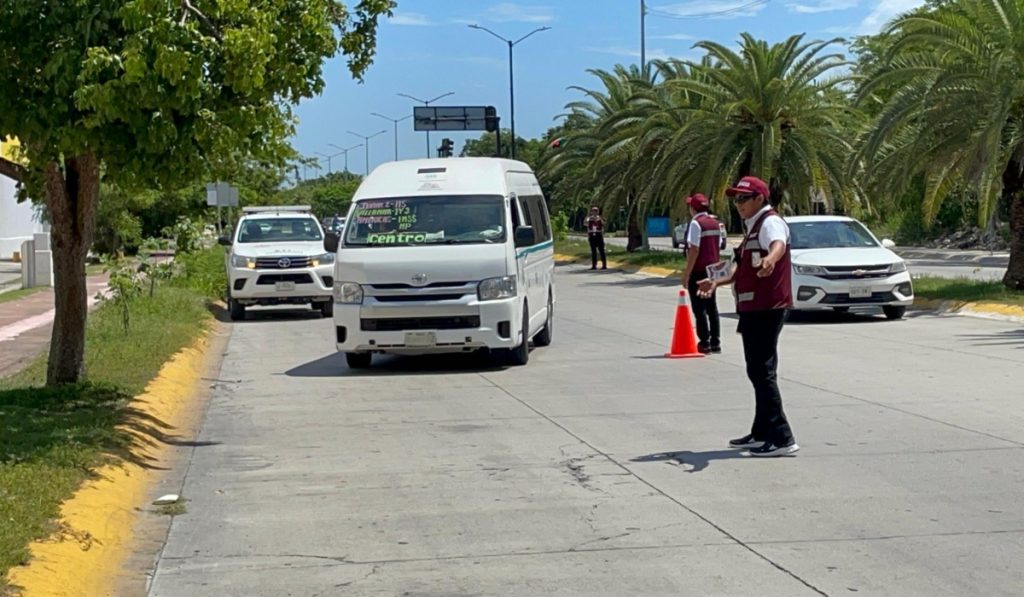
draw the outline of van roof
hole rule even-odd
[[[506,190],[505,172],[533,173],[525,162],[500,158],[467,157],[408,160],[384,163],[374,169],[360,185],[354,197],[355,200],[370,198],[431,195],[505,194]]]

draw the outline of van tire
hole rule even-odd
[[[554,311],[553,302],[553,294],[549,289],[549,295],[547,307],[547,316],[545,326],[534,338],[534,345],[540,347],[545,347],[551,345],[553,338],[553,329],[554,325],[553,320]]]
[[[228,298],[229,316],[231,321],[241,321],[246,319],[246,306],[233,298]]]
[[[372,363],[372,353],[368,352],[358,353],[351,352],[345,353],[346,361],[349,368],[354,370],[367,369],[371,367]]]
[[[505,360],[512,366],[525,366],[529,360],[529,316],[528,305],[524,302],[523,311],[522,335],[523,339],[520,345],[512,349],[509,349],[505,354]]]
[[[331,301],[323,302],[318,305],[314,305],[320,312],[321,316],[324,318],[329,318],[333,317],[334,309],[334,304],[332,299]]]

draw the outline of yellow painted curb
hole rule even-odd
[[[160,472],[132,463],[106,465],[95,472],[97,479],[86,482],[60,509],[61,530],[52,537],[29,545],[31,559],[26,566],[11,568],[8,577],[9,583],[21,589],[25,596],[82,596],[97,597],[115,594],[123,564],[131,552],[134,524],[141,513],[152,507],[148,502],[151,483]],[[196,395],[209,342],[208,334],[204,334],[189,347],[181,351],[162,367],[156,378],[132,401],[131,406],[167,425],[166,434],[176,436],[192,425],[197,414],[185,408]],[[168,446],[139,431],[125,429],[140,441],[142,446],[135,455],[153,467],[164,467]]]
[[[984,316],[995,316],[1024,321],[1024,307],[1020,306],[993,302],[975,302],[929,299],[916,299],[913,306],[916,308],[948,313],[972,314]]]
[[[626,264],[613,260],[608,260],[609,267],[614,267],[632,273],[641,273],[660,277],[681,276],[682,270],[666,268],[654,266],[638,266]],[[576,263],[585,263],[589,260],[583,257],[555,253],[554,257],[556,261]]]

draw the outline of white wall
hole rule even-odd
[[[42,224],[35,220],[33,205],[27,201],[20,204],[16,202],[15,182],[7,177],[0,175],[0,259],[10,260],[15,251],[20,251],[21,243],[26,240],[31,240],[33,233],[44,231]]]

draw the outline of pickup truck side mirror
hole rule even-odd
[[[536,244],[536,236],[535,229],[531,226],[521,226],[515,229],[514,242],[516,248],[527,247],[532,246]]]
[[[323,245],[326,252],[331,253],[336,253],[338,250],[340,242],[340,237],[337,233],[329,232],[325,234]]]
[[[230,238],[226,236],[222,236],[218,238],[218,244],[224,246],[230,247],[232,244],[232,242]]]
[[[883,239],[881,243],[883,247],[890,250],[895,248],[897,243],[887,238]]]

